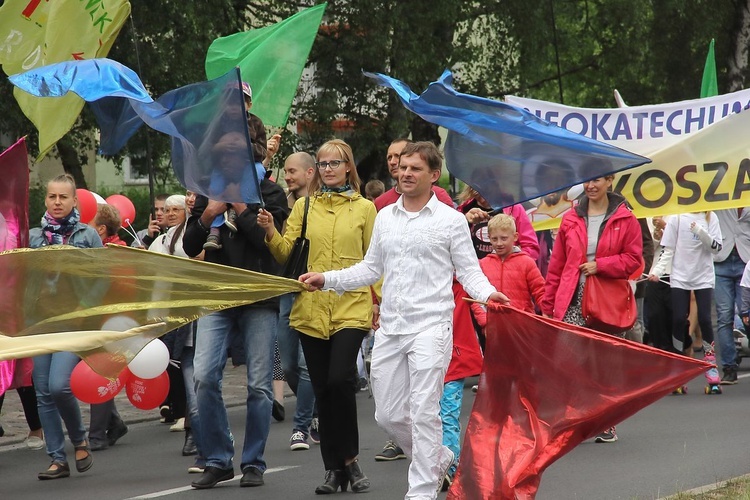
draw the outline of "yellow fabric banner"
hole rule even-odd
[[[200,317],[223,309],[250,304],[287,293],[305,290],[301,283],[284,278],[121,246],[110,245],[104,248],[83,249],[67,246],[54,246],[37,249],[21,249],[0,253],[0,351],[0,360],[14,359],[59,351],[73,351],[85,358],[94,370],[105,376],[114,377],[151,340]]]
[[[11,75],[49,64],[75,59],[87,59],[106,56],[130,12],[130,3],[126,0],[90,0],[86,1],[74,0],[43,1],[39,0],[6,0],[0,8],[0,62],[6,75]],[[66,134],[75,123],[85,102],[73,93],[60,98],[36,98],[15,87],[14,95],[24,113],[39,130],[39,160]]]

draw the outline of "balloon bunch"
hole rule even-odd
[[[92,192],[87,189],[76,189],[76,194],[78,201],[78,208],[80,215],[80,221],[86,224],[93,220],[97,212],[97,206],[100,204],[108,204],[116,208],[120,215],[121,226],[127,230],[131,226],[135,219],[136,213],[134,205],[130,199],[123,195],[117,194],[111,195],[105,199],[96,193]]]
[[[84,361],[79,362],[72,372],[71,379],[71,389],[74,395],[84,403],[95,404],[102,403],[114,398],[124,387],[128,398],[133,405],[139,409],[148,410],[158,407],[166,398],[169,390],[169,378],[166,371],[169,361],[169,351],[165,344],[159,339],[154,339],[145,346],[122,371],[116,379],[109,379],[98,374]]]

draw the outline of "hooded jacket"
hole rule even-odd
[[[306,236],[310,243],[310,247],[307,268],[309,272],[321,272],[347,268],[361,261],[368,249],[376,215],[375,205],[355,191],[341,193],[327,192],[323,193],[317,192],[310,199]],[[350,328],[369,330],[372,324],[372,299],[369,286],[339,295],[333,292],[301,293],[295,300],[290,313],[290,327],[312,337],[327,339],[341,329]],[[285,262],[291,253],[295,241],[300,235],[306,199],[300,198],[293,207],[283,237],[277,231],[271,240],[265,243],[279,264]]]
[[[535,261],[518,247],[514,247],[514,251],[503,260],[496,254],[490,254],[480,260],[480,266],[490,282],[497,290],[505,294],[510,300],[510,306],[533,314],[535,313],[533,299],[538,305],[543,298],[545,281],[536,265]],[[474,302],[471,307],[478,324],[482,327],[486,326],[486,310],[480,305]]]
[[[572,300],[578,285],[580,273],[579,266],[587,261],[587,247],[588,243],[587,228],[588,198],[584,197],[578,206],[564,215],[553,249],[546,279],[545,292],[541,305],[542,313],[558,320],[563,318]],[[595,256],[597,267],[597,274],[604,278],[627,279],[643,265],[641,227],[628,206],[624,197],[618,193],[608,192],[608,206],[600,229]]]

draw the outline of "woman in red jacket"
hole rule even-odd
[[[586,326],[581,310],[583,291],[587,277],[596,274],[604,278],[627,279],[642,265],[642,239],[639,223],[629,208],[624,197],[617,193],[609,192],[613,179],[611,175],[590,180],[584,183],[584,196],[577,207],[564,216],[552,251],[541,308],[544,315],[578,326]],[[614,427],[597,436],[596,442],[615,442],[617,438]]]

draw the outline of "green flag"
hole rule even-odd
[[[234,34],[214,40],[208,50],[205,66],[208,80],[225,74],[233,67],[240,66],[243,80],[249,83],[252,89],[253,113],[260,117],[266,125],[284,127],[305,65],[327,4],[323,4],[306,9],[291,17],[271,26]]]
[[[700,95],[701,98],[709,97],[718,95],[718,87],[716,66],[714,48],[714,39],[712,39],[710,43],[703,74]]]

